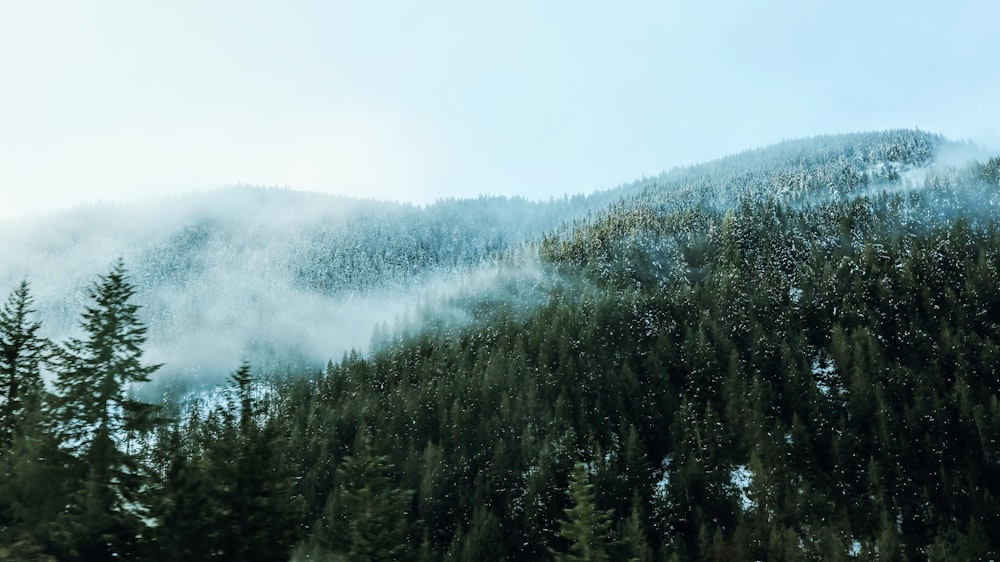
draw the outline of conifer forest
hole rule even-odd
[[[132,210],[100,207],[53,214],[43,226],[1,225],[0,384],[0,560],[491,561],[983,560],[1000,556],[1000,157],[925,131],[893,130],[790,141],[644,179],[586,197],[536,202],[498,197],[443,201],[422,207],[358,200],[299,200],[299,193],[248,187],[219,192],[174,212],[145,237],[127,219]],[[106,251],[87,268],[74,246]],[[4,257],[34,247],[32,268]],[[394,297],[407,307],[375,313]],[[81,235],[72,229],[90,223],[97,234]]]

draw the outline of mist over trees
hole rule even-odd
[[[415,312],[414,302],[453,290],[457,276],[499,266],[507,256],[565,220],[581,217],[621,195],[616,191],[534,203],[520,198],[485,197],[469,200],[444,200],[425,206],[347,199],[312,193],[244,186],[130,207],[103,205],[80,208],[32,222],[0,223],[0,247],[7,249],[0,263],[0,286],[14,285],[26,276],[31,280],[39,314],[46,319],[44,336],[60,340],[77,330],[78,305],[86,299],[85,286],[119,256],[129,264],[142,319],[151,330],[147,352],[152,361],[165,364],[155,379],[201,379],[208,387],[221,382],[234,363],[246,357],[258,369],[281,370],[292,363],[317,368],[348,349],[366,350],[376,325],[393,325]]]
[[[996,365],[1000,364],[1000,157],[936,164],[948,141],[921,131],[892,131],[794,141],[623,186],[616,200],[537,234],[515,249],[501,244],[490,250],[511,270],[532,270],[444,296],[399,330],[388,327],[368,353],[349,352],[323,369],[284,368],[264,373],[233,357],[225,387],[195,394],[171,386],[155,406],[136,397],[157,368],[142,352],[149,342],[136,274],[117,262],[90,286],[76,336],[50,343],[41,337],[46,315],[35,311],[31,283],[17,285],[0,311],[0,422],[0,559],[313,560],[962,560],[995,557],[1000,551],[1000,401]],[[436,233],[442,249],[428,259],[445,267],[486,254]],[[313,250],[299,279],[323,280],[323,264],[335,262],[336,243],[303,245]],[[388,249],[368,263],[376,270],[425,255]],[[471,225],[481,202],[454,202],[456,224]],[[334,282],[304,281],[307,292],[341,291]],[[386,230],[388,248],[422,247],[394,239]]]

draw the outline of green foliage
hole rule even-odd
[[[655,558],[654,550],[649,542],[648,535],[646,528],[647,519],[640,507],[641,499],[637,494],[633,500],[633,505],[629,518],[619,525],[619,534],[624,555],[629,562],[653,562]]]
[[[92,304],[85,310],[81,322],[84,338],[74,338],[58,349],[52,363],[57,372],[52,412],[61,446],[73,456],[73,481],[70,488],[70,502],[53,524],[52,535],[64,558],[89,560],[136,556],[146,527],[143,520],[147,508],[143,493],[143,466],[137,453],[133,451],[133,443],[151,431],[158,422],[155,406],[134,399],[129,392],[132,385],[147,381],[159,365],[142,365],[141,358],[146,329],[137,317],[138,306],[129,302],[135,291],[127,279],[123,263],[119,260],[108,274],[100,277],[89,293]]]
[[[49,429],[44,419],[44,413],[40,408],[30,407],[21,422],[19,430],[10,446],[0,454],[0,545],[10,545],[10,553],[22,553],[25,559],[31,559],[25,548],[47,550],[52,544],[52,524],[70,500],[69,495],[75,479],[66,469],[74,466],[74,459],[59,448],[57,439]]]
[[[590,484],[587,466],[579,461],[574,467],[569,483],[569,490],[573,505],[565,510],[565,519],[560,522],[559,536],[569,544],[565,552],[554,552],[556,562],[597,562],[610,560],[613,543],[611,532],[611,511],[599,511],[596,507],[592,484]]]
[[[42,323],[31,320],[33,300],[27,280],[23,282],[11,293],[0,311],[0,450],[9,446],[15,437],[23,419],[31,415],[31,410],[41,406],[44,391],[39,369],[48,343],[37,335]]]
[[[213,408],[203,420],[197,406],[193,409],[185,427],[178,426],[165,438],[169,453],[166,472],[155,512],[160,523],[156,530],[159,560],[273,560],[286,558],[298,537],[295,514],[299,506],[290,485],[291,479],[281,457],[280,437],[269,403],[258,396],[262,388],[252,376],[246,362],[231,377],[225,403]]]
[[[742,166],[738,158],[717,163],[722,175],[687,173],[674,190],[652,188],[539,241],[537,275],[488,295],[464,294],[449,303],[466,317],[460,325],[441,320],[389,337],[368,357],[352,352],[323,371],[284,381],[260,381],[243,364],[213,407],[184,402],[170,428],[123,390],[152,372],[138,360],[143,337],[120,265],[99,283],[83,323],[85,338],[64,343],[52,364],[58,396],[28,408],[0,461],[0,557],[108,558],[111,554],[161,560],[268,559],[347,560],[730,560],[973,559],[995,557],[1000,547],[995,499],[1000,495],[1000,296],[1000,206],[988,178],[994,162],[961,170],[934,170],[922,189],[906,190],[900,174],[926,161],[936,141],[930,135],[878,134],[852,149],[832,141],[830,150],[808,157],[789,144],[793,164]]]
[[[9,548],[0,551],[0,559],[44,559],[42,548],[46,536],[42,531],[42,523],[51,520],[63,499],[63,476],[57,468],[64,459],[58,450],[56,442],[46,430],[44,404],[47,397],[41,378],[40,369],[48,343],[37,335],[42,324],[31,319],[33,301],[28,284],[25,280],[13,291],[0,311],[0,423],[0,482],[7,485],[0,485],[0,544],[10,544]]]
[[[328,499],[323,527],[320,538],[320,544],[328,544],[332,552],[340,554],[347,560],[391,561],[402,559],[409,551],[410,530],[406,514],[414,491],[400,489],[393,480],[393,466],[387,456],[377,455],[367,438],[362,437],[355,454],[345,457],[337,472],[338,485]]]
[[[84,312],[80,324],[85,338],[73,338],[57,349],[51,364],[58,374],[55,383],[56,397],[52,414],[58,419],[64,445],[81,455],[108,454],[108,458],[95,459],[95,463],[102,465],[102,472],[124,458],[115,453],[118,443],[106,444],[119,439],[119,433],[129,437],[149,431],[155,426],[155,407],[134,399],[129,392],[133,385],[150,381],[149,377],[160,365],[143,365],[141,358],[147,330],[138,317],[139,306],[129,301],[136,291],[128,280],[123,263],[120,259],[108,274],[101,276],[89,292],[91,303]]]

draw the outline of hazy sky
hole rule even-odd
[[[952,137],[972,139],[995,151],[1000,145],[999,3],[993,0],[907,1],[718,1],[600,2],[536,0],[387,2],[331,0],[308,2],[85,0],[0,0],[0,217],[17,216],[95,200],[115,201],[244,183],[421,202],[489,193],[545,198],[609,187],[660,171],[791,138],[816,134],[915,126]]]

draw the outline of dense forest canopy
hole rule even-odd
[[[34,304],[31,280],[15,287],[0,313],[0,559],[316,560],[972,560],[1000,553],[1000,376],[1000,156],[939,163],[939,154],[964,147],[921,131],[888,131],[796,141],[661,175],[591,198],[541,204],[507,200],[451,201],[431,209],[400,208],[363,228],[302,226],[292,218],[275,232],[294,232],[300,252],[286,269],[295,290],[325,295],[364,289],[364,278],[404,290],[426,268],[454,269],[457,289],[441,292],[405,320],[381,327],[367,352],[352,351],[319,370],[276,359],[268,371],[230,356],[228,385],[213,392],[190,392],[175,383],[153,404],[136,396],[161,367],[142,355],[160,316],[147,313],[154,284],[191,283],[208,264],[196,250],[219,237],[250,245],[206,222],[159,249],[175,258],[118,262],[87,289],[75,335],[59,342],[43,338],[47,312]],[[481,220],[502,207],[527,221],[514,228]],[[486,263],[488,283],[469,274]]]

